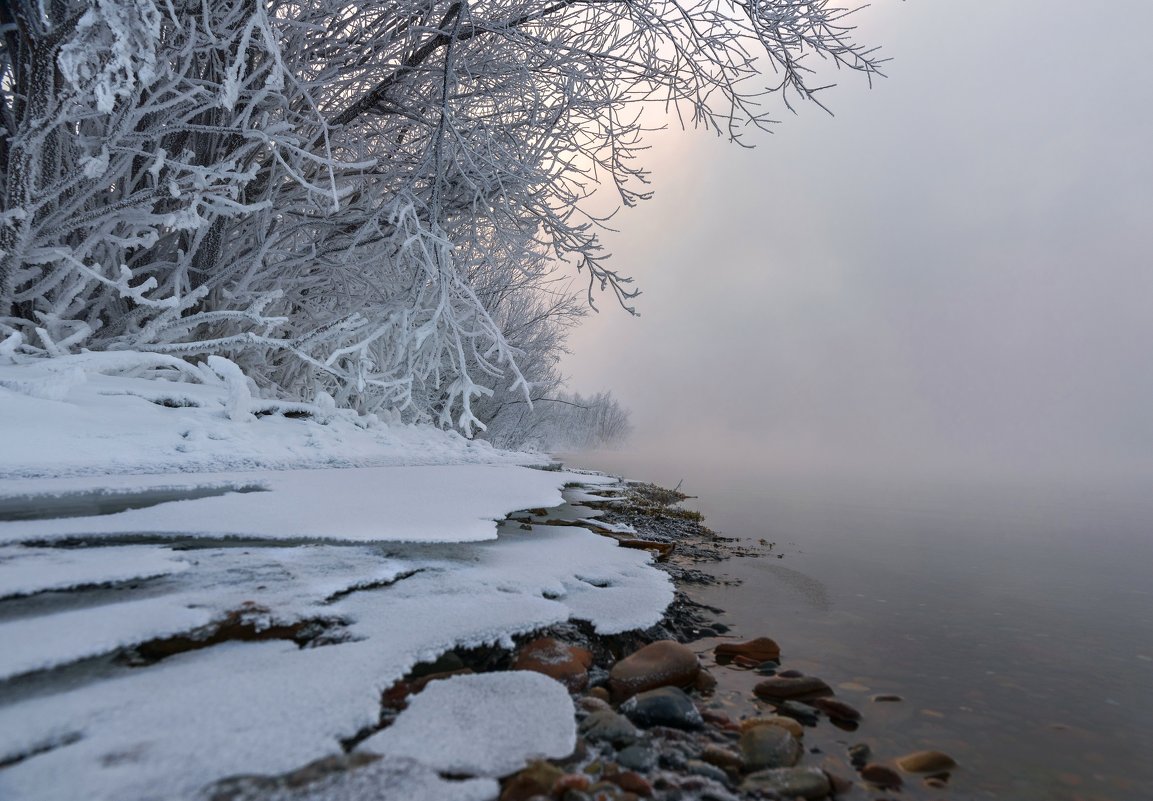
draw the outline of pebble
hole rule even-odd
[[[789,701],[775,703],[776,712],[780,715],[791,718],[806,726],[816,726],[819,721],[819,716],[812,708]]]
[[[538,672],[548,676],[562,683],[572,692],[579,692],[588,685],[588,669],[592,664],[593,658],[591,652],[586,649],[564,643],[551,637],[544,637],[532,641],[521,648],[513,665],[513,669]]]
[[[762,770],[746,776],[741,786],[742,791],[748,792],[759,791],[768,791],[786,797],[799,797],[811,800],[824,799],[831,792],[831,785],[827,775],[821,769],[813,767],[793,767]]]
[[[650,644],[616,663],[610,672],[609,685],[613,697],[622,700],[640,692],[666,686],[692,686],[700,670],[696,654],[686,646],[671,640],[662,640]]]
[[[500,796],[500,801],[527,801],[534,796],[541,795],[547,796],[551,794],[553,786],[565,774],[561,769],[547,762],[539,761],[531,764],[511,778],[506,784]]]
[[[704,723],[700,713],[690,697],[682,690],[676,687],[663,687],[639,693],[622,703],[619,710],[638,726],[645,728],[663,726],[685,730],[695,730],[703,727]]]
[[[737,657],[755,660],[758,664],[770,660],[780,660],[780,647],[775,641],[767,637],[761,637],[753,640],[737,643],[721,643],[714,648],[714,655],[718,662],[722,663],[733,660]]]
[[[893,769],[882,764],[871,763],[864,766],[859,771],[862,778],[869,783],[881,789],[900,789],[903,785],[903,781],[900,775]]]
[[[706,777],[722,783],[728,782],[728,776],[724,770],[717,766],[702,760],[688,759],[685,764],[685,770],[689,773]]]
[[[745,769],[749,771],[756,771],[768,768],[790,767],[796,764],[801,754],[801,748],[796,739],[784,729],[776,726],[766,725],[750,728],[743,732],[738,743]]]
[[[820,678],[807,676],[789,677],[779,675],[767,678],[757,684],[754,688],[754,693],[759,697],[765,700],[771,700],[806,698],[812,698],[833,695],[832,689]]]
[[[884,703],[900,702],[904,700],[901,696],[893,694],[879,694],[871,697],[871,702]]]
[[[580,708],[588,712],[607,710],[611,711],[611,707],[607,700],[591,695],[580,698],[578,704]]]
[[[652,747],[639,743],[627,746],[616,754],[616,761],[625,768],[636,771],[648,772],[657,765],[657,753]]]
[[[716,678],[705,669],[701,669],[694,683],[694,687],[699,693],[706,694],[712,693],[716,689],[718,682]]]
[[[855,767],[859,769],[865,766],[868,762],[872,754],[870,746],[864,743],[859,743],[853,745],[848,748],[848,752],[851,764]]]
[[[948,770],[955,767],[957,763],[950,756],[938,751],[929,750],[911,753],[897,759],[896,763],[901,770],[910,773],[935,773]]]
[[[607,704],[611,699],[609,691],[603,687],[593,687],[587,692],[587,697],[601,700]]]
[[[793,736],[797,738],[803,737],[804,733],[804,729],[802,725],[794,719],[782,716],[769,716],[767,717],[758,717],[746,719],[741,721],[741,730],[744,731],[751,728],[763,725],[770,725],[777,726],[786,730]]]
[[[640,733],[636,726],[625,716],[611,710],[598,710],[590,713],[579,725],[579,731],[588,740],[596,742],[608,742],[617,747],[627,746],[639,739]]]
[[[861,714],[855,709],[847,704],[833,699],[824,698],[820,698],[811,702],[812,706],[823,712],[831,719],[835,720],[855,722],[861,720]]]
[[[741,769],[743,765],[743,760],[740,754],[729,748],[715,744],[708,744],[701,752],[701,760],[723,769]]]
[[[653,793],[653,789],[650,783],[638,773],[631,771],[627,771],[608,776],[607,779],[621,789],[642,797],[651,797]]]

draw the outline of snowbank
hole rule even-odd
[[[583,619],[605,634],[652,625],[672,600],[672,586],[646,552],[619,548],[615,541],[578,527],[497,523],[511,510],[560,504],[562,487],[571,480],[611,483],[611,479],[534,470],[514,464],[524,459],[429,429],[384,426],[330,410],[301,419],[251,413],[262,403],[220,382],[177,383],[182,368],[160,366],[165,378],[117,375],[122,363],[0,366],[0,543],[0,705],[0,798],[33,801],[192,799],[214,780],[237,774],[280,774],[342,750],[342,741],[379,725],[381,693],[412,668],[451,649],[497,643],[565,620]],[[499,789],[492,777],[514,769],[532,754],[556,754],[571,746],[571,705],[560,686],[544,678],[511,675],[435,684],[372,743],[391,757],[333,782],[335,799],[371,773],[393,783],[384,797],[493,799]],[[419,746],[465,696],[492,714],[459,727],[435,753]],[[476,776],[468,781],[443,781],[442,769]],[[578,508],[560,517],[576,520],[591,514]],[[483,728],[499,722],[504,736]]]

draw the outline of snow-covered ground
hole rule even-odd
[[[378,725],[381,693],[414,666],[453,648],[508,642],[514,636],[575,617],[608,634],[653,624],[673,597],[667,577],[649,565],[649,555],[580,528],[500,522],[510,511],[561,504],[565,484],[612,484],[611,478],[530,469],[531,455],[505,453],[439,430],[365,420],[325,402],[286,404],[260,400],[240,374],[220,359],[199,368],[167,357],[139,354],[90,354],[24,364],[0,364],[0,799],[71,800],[193,799],[207,783],[235,774],[278,774],[342,751],[341,742]],[[389,756],[372,768],[374,793],[397,798],[495,798],[496,781],[534,755],[559,757],[571,745],[572,703],[558,684],[535,674],[507,673],[434,683],[395,723],[360,746]],[[227,631],[210,645],[166,656],[154,646]],[[593,498],[583,490],[568,490],[572,500]]]

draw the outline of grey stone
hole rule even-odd
[[[746,770],[757,771],[762,769],[790,767],[796,764],[801,754],[801,747],[795,738],[786,730],[778,726],[767,725],[754,727],[743,732],[739,741],[739,746]]]
[[[634,743],[619,751],[615,757],[618,764],[628,769],[640,772],[648,772],[657,765],[657,753],[652,747],[639,743]]]
[[[757,791],[769,791],[785,797],[799,797],[813,801],[826,798],[832,790],[830,780],[823,770],[813,767],[789,767],[763,770],[747,775],[741,786],[741,790],[746,792]]]
[[[704,776],[722,783],[727,782],[728,777],[724,770],[716,766],[700,760],[692,759],[686,761],[685,766],[685,770],[690,773],[697,775]]]
[[[695,730],[703,727],[703,720],[691,698],[681,689],[674,687],[663,687],[640,693],[621,704],[620,709],[632,722],[643,728],[662,726],[686,730]]]
[[[629,745],[636,741],[641,734],[633,723],[625,716],[611,710],[599,710],[590,713],[579,725],[580,732],[587,740],[595,742],[607,742],[617,747]]]

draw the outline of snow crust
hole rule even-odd
[[[556,681],[539,673],[520,671],[458,676],[432,683],[414,699],[393,725],[363,742],[359,749],[382,754],[387,758],[406,757],[418,760],[444,774],[503,777],[516,771],[533,758],[562,758],[571,754],[577,740],[573,704],[567,690]]]
[[[106,374],[89,366],[0,365],[0,567],[0,765],[0,797],[8,801],[181,801],[202,798],[207,785],[232,775],[280,775],[342,750],[341,741],[379,725],[381,693],[416,665],[450,650],[499,643],[569,619],[585,619],[602,634],[646,627],[658,621],[674,595],[668,577],[650,565],[651,556],[579,527],[497,522],[512,511],[558,505],[568,481],[615,487],[614,479],[527,469],[523,458],[429,429],[387,426],[329,410],[327,421],[250,413],[260,401],[215,385]],[[500,788],[490,777],[519,767],[529,746],[549,754],[571,747],[572,704],[536,677],[482,677],[436,689],[376,743],[389,757],[283,797],[321,801],[398,798],[464,800],[495,798]],[[458,707],[464,695],[501,723],[503,735],[460,724],[440,752],[410,746],[405,730],[426,741],[438,716]],[[258,641],[228,640],[130,668],[122,657],[158,638],[203,639],[239,620]],[[469,781],[444,781],[436,772],[449,763],[484,775]],[[564,491],[569,498],[603,499],[578,488]],[[561,512],[555,520],[591,516],[588,509]],[[380,775],[388,786],[372,794],[368,777]],[[283,631],[312,631],[302,646]]]
[[[528,469],[520,466],[493,464],[417,465],[349,469],[293,470],[206,474],[200,477],[210,486],[258,482],[266,491],[234,492],[166,503],[104,515],[0,522],[0,543],[124,535],[240,537],[279,540],[309,539],[346,541],[461,542],[496,538],[495,521],[518,508],[555,506],[562,502],[560,490],[565,483],[585,478],[575,474]],[[171,476],[133,477],[110,479],[29,479],[7,482],[0,497],[16,495],[55,496],[67,503],[68,495],[135,486],[142,490],[154,483],[171,486]]]
[[[4,446],[0,464],[0,479],[118,473],[164,473],[389,465],[493,463],[533,463],[540,457],[496,450],[485,442],[468,440],[458,434],[424,426],[390,425],[321,403],[295,404],[242,396],[227,382],[206,369],[199,371],[168,356],[128,353],[93,353],[17,365],[0,363],[0,420],[4,420]],[[141,364],[170,365],[162,372],[140,377]],[[293,420],[284,414],[305,415]]]
[[[189,567],[188,563],[177,558],[170,549],[152,546],[136,546],[102,549],[69,550],[8,546],[0,548],[0,599],[14,597],[47,591],[157,577],[181,572]]]

